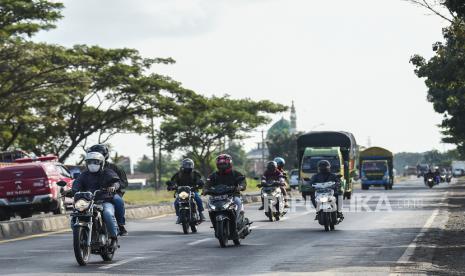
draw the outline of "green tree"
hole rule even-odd
[[[30,37],[34,34],[41,30],[48,30],[55,27],[54,22],[55,22],[62,17],[61,12],[63,5],[62,3],[43,0],[0,0],[0,40],[14,36],[19,36],[26,35]]]
[[[168,151],[172,151],[176,149],[185,149],[199,166],[202,173],[207,176],[211,171],[211,166],[214,157],[214,153],[218,151],[225,137],[231,140],[243,138],[253,129],[270,121],[267,115],[287,110],[287,107],[280,104],[276,104],[269,101],[253,101],[249,99],[232,100],[229,96],[217,97],[205,97],[197,95],[188,99],[178,110],[176,116],[166,119],[161,126],[161,131],[166,142],[165,147]]]
[[[433,46],[434,56],[428,60],[418,55],[412,56],[411,61],[416,67],[415,72],[418,77],[425,78],[425,83],[428,89],[427,98],[433,105],[435,111],[445,116],[440,126],[444,135],[443,142],[455,144],[462,158],[465,158],[465,126],[463,123],[465,120],[465,97],[463,96],[465,92],[465,57],[465,5],[463,1],[454,0],[442,1],[442,5],[451,13],[447,16],[442,14],[428,1],[412,1],[429,9],[441,17],[447,19],[451,25],[443,29],[444,42],[436,42]]]
[[[267,145],[269,152],[271,158],[280,157],[285,158],[286,162],[285,168],[288,170],[296,168],[298,166],[297,153],[297,139],[302,133],[296,133],[292,134],[288,132],[281,132],[277,133],[270,134],[267,140]]]
[[[135,166],[134,170],[139,172],[146,173],[153,173],[153,171],[155,168],[153,162],[154,161],[147,156],[148,155],[143,155],[143,157],[139,160]]]
[[[234,165],[235,168],[245,173],[246,169],[247,161],[247,155],[244,149],[242,144],[238,142],[231,142],[225,150],[224,153],[231,155]]]

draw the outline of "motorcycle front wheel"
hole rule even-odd
[[[187,222],[183,222],[182,225],[183,232],[184,234],[188,234],[189,230],[189,224]]]
[[[325,231],[329,231],[330,229],[330,214],[329,212],[325,212],[323,213],[324,217],[324,225]]]
[[[228,238],[227,221],[218,221],[217,224],[217,237],[221,247],[223,248],[227,246],[228,242]]]
[[[74,227],[73,230],[73,243],[75,258],[79,265],[83,266],[87,265],[88,259],[89,261],[90,252],[90,248],[87,244],[87,241],[89,237],[89,231],[87,228],[81,227]]]

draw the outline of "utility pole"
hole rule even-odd
[[[155,137],[155,133],[154,120],[152,116],[151,119],[151,143],[152,151],[153,169],[153,175],[155,184],[154,186],[156,191],[157,187],[156,183],[157,179],[157,175],[156,158],[156,150]]]
[[[264,173],[265,171],[265,145],[264,130],[261,131],[262,139],[262,167]]]
[[[160,129],[159,142],[159,150],[158,159],[159,157],[158,164],[159,168],[158,169],[158,187],[161,188],[162,184],[161,178],[162,176],[162,144],[161,135],[161,131]]]

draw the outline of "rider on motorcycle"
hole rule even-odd
[[[287,172],[284,170],[285,162],[284,158],[280,157],[276,157],[274,160],[277,164],[277,168],[283,175],[285,179],[285,185],[281,187],[281,190],[283,194],[285,203],[285,208],[289,208],[288,201],[288,195],[287,191],[288,179]]]
[[[427,183],[427,180],[430,178],[434,179],[435,182],[436,180],[436,174],[432,171],[431,167],[426,174],[424,176],[424,183]]]
[[[98,200],[103,200],[103,217],[114,248],[117,246],[117,242],[118,228],[117,221],[115,217],[115,206],[113,203],[113,198],[121,186],[121,181],[117,174],[112,170],[105,167],[105,158],[100,152],[87,152],[85,159],[87,170],[82,173],[73,183],[71,192],[72,194],[85,191],[93,192],[104,189],[106,192],[98,193],[96,196]],[[72,195],[69,192],[68,195]]]
[[[283,173],[278,169],[278,165],[275,161],[271,161],[267,163],[267,168],[264,174],[261,179],[261,183],[266,183],[274,181],[280,182],[282,186],[285,186],[285,177]],[[262,204],[259,210],[264,210],[264,199],[262,195],[261,198]],[[259,184],[258,187],[262,187],[262,184]]]
[[[216,159],[216,163],[217,171],[210,175],[207,180],[204,190],[204,194],[208,194],[208,190],[212,187],[219,185],[224,185],[231,186],[236,188],[236,192],[234,194],[234,201],[237,207],[237,212],[243,212],[243,207],[241,195],[241,191],[245,191],[247,184],[245,178],[243,174],[233,169],[233,164],[232,157],[227,154],[220,154]]]
[[[319,183],[331,182],[335,182],[336,184],[334,188],[334,195],[336,199],[336,203],[339,211],[339,204],[340,204],[338,195],[340,191],[340,177],[330,171],[331,165],[329,161],[325,160],[318,161],[318,173],[316,174],[310,179],[309,184],[311,185]],[[310,195],[313,206],[316,208],[315,190]],[[338,212],[338,217],[341,218],[343,217],[342,212]]]
[[[108,147],[104,144],[97,144],[92,146],[88,150],[88,152],[98,152],[102,154],[105,158],[105,163],[104,168],[112,170],[116,173],[121,181],[121,185],[114,196],[112,202],[115,207],[115,214],[118,224],[119,231],[119,235],[126,236],[128,233],[125,227],[125,206],[123,198],[125,191],[124,189],[128,187],[128,182],[126,174],[124,170],[119,166],[115,164],[108,161],[109,157],[109,151]]]
[[[194,199],[197,205],[198,210],[201,222],[205,220],[203,213],[204,209],[202,200],[198,192],[198,189],[202,188],[204,183],[201,174],[196,170],[194,170],[194,164],[193,160],[187,158],[182,160],[180,170],[173,175],[171,179],[171,186],[168,187],[168,190],[173,190],[180,186],[188,186],[194,188]],[[177,197],[174,203],[177,217],[177,224],[180,224],[179,209],[179,200]]]

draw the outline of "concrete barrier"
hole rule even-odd
[[[0,222],[0,239],[9,239],[42,233],[59,231],[69,229],[70,221],[69,215],[56,215],[44,217],[25,219],[14,221],[4,222]],[[128,206],[126,210],[126,219],[140,219],[169,214],[173,214],[175,210],[173,204],[161,204],[159,205],[133,206]],[[242,197],[245,204],[248,204],[256,202],[260,202],[260,196],[257,192],[256,194],[247,194]],[[202,199],[206,207],[206,198]]]

